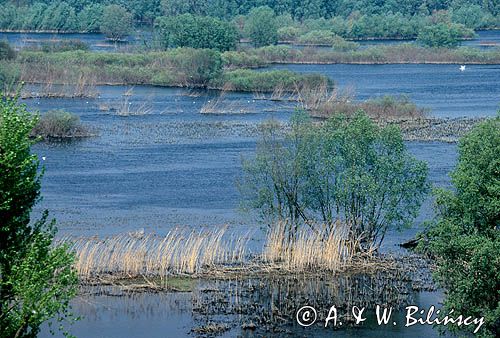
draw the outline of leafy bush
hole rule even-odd
[[[245,27],[245,33],[252,41],[256,47],[276,44],[278,40],[278,36],[275,12],[269,6],[260,6],[252,9],[246,18]]]
[[[328,30],[314,30],[300,36],[296,41],[303,44],[309,44],[328,45],[332,45],[338,37],[337,35],[332,32]]]
[[[185,14],[175,17],[161,17],[156,20],[155,26],[160,35],[161,43],[164,48],[179,47],[204,48],[212,48],[220,51],[235,50],[238,39],[238,35],[235,27],[229,23],[213,18],[208,17],[194,16],[190,14]]]
[[[42,323],[55,317],[59,322],[72,315],[69,311],[69,301],[76,295],[78,283],[76,273],[73,267],[74,257],[65,246],[54,245],[53,240],[56,230],[53,222],[47,222],[48,212],[44,213],[43,217],[37,221],[31,219],[31,211],[39,200],[41,184],[41,175],[37,156],[30,152],[33,141],[28,137],[37,121],[36,117],[29,113],[24,106],[18,105],[16,100],[2,99],[0,103],[0,150],[0,192],[0,229],[2,234],[0,242],[0,324],[2,337],[37,337]]]
[[[258,72],[245,69],[232,70],[225,73],[223,78],[224,86],[233,90],[242,91],[266,91],[270,92],[278,88],[280,88],[286,91],[294,91],[297,87],[306,86],[319,86],[329,82],[328,78],[319,74],[301,74],[286,70],[278,70]]]
[[[423,27],[418,34],[417,41],[425,46],[432,47],[455,47],[459,45],[461,39],[465,38],[469,38],[474,36],[474,32],[471,30],[460,24],[446,23],[439,23],[432,25]]]
[[[113,4],[105,7],[102,13],[102,16],[100,22],[100,31],[106,35],[109,39],[117,41],[123,39],[128,36],[131,30],[132,26],[132,16],[124,7],[117,5]]]
[[[223,72],[223,62],[221,54],[219,52],[212,49],[188,49],[177,49],[172,51],[170,55],[171,59],[170,61],[176,70],[182,82],[189,86],[195,86],[206,87],[210,82],[220,78]]]
[[[12,64],[6,61],[0,61],[0,92],[8,93],[11,92],[19,81],[21,72],[17,64]]]
[[[0,41],[0,60],[10,60],[15,58],[16,56],[16,54],[14,50],[7,41]]]
[[[31,137],[40,137],[44,139],[59,138],[72,138],[87,137],[91,135],[86,127],[82,125],[78,116],[62,110],[51,110],[42,115],[33,129],[31,133]]]
[[[483,336],[498,336],[500,332],[500,171],[500,116],[478,125],[460,141],[458,164],[452,174],[453,192],[441,189],[436,191],[438,215],[425,234],[426,241],[419,243],[420,249],[436,257],[438,267],[435,276],[439,284],[447,290],[444,305],[449,310],[454,309],[456,313],[466,316],[484,317],[485,323],[479,334]],[[451,330],[458,330],[458,326],[451,326]]]
[[[293,26],[285,26],[287,27],[282,27],[277,30],[278,38],[281,41],[295,41],[298,36],[299,36],[301,31],[300,29]]]

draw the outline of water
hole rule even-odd
[[[92,51],[103,52],[133,51],[134,47],[146,46],[151,40],[151,33],[146,31],[137,31],[126,38],[124,42],[113,42],[107,39],[104,34],[98,33],[26,33],[4,32],[0,32],[0,40],[7,40],[15,49],[22,49],[28,47],[35,47],[45,43],[54,43],[67,40],[79,40],[87,44]]]
[[[33,99],[25,100],[29,107],[37,108],[42,112],[55,108],[66,109],[80,115],[82,122],[95,128],[100,136],[76,142],[55,144],[39,143],[34,150],[45,159],[46,173],[43,184],[43,202],[39,208],[48,208],[57,220],[62,234],[106,235],[144,227],[148,231],[164,233],[175,226],[210,226],[228,224],[234,227],[247,227],[255,221],[238,210],[239,196],[235,184],[241,172],[241,156],[251,156],[255,149],[255,130],[258,123],[268,118],[288,119],[293,110],[289,103],[254,100],[251,94],[237,93],[227,94],[226,107],[238,101],[250,114],[215,115],[199,113],[204,103],[216,99],[214,92],[192,93],[178,89],[143,87],[134,88],[132,96],[122,97],[128,87],[99,87],[100,97],[95,99]],[[430,177],[434,183],[441,185],[447,182],[447,173],[455,164],[455,145],[442,143],[415,142],[408,145],[411,152],[421,159],[430,161]],[[115,110],[102,111],[103,107],[120,107],[126,98],[131,104],[132,111],[146,102],[149,110],[144,116],[119,116]],[[426,207],[421,217],[430,217]]]
[[[45,42],[65,40],[80,40],[88,44],[91,50],[101,52],[133,51],[135,47],[146,47],[151,44],[152,36],[151,31],[137,31],[126,38],[126,43],[114,43],[107,40],[104,34],[98,33],[28,33],[0,32],[0,40],[6,40],[16,48],[19,49],[38,45]],[[471,40],[462,41],[460,45],[488,50],[500,47],[500,30],[485,30],[476,32],[477,37]],[[374,39],[370,40],[363,40],[357,41],[361,46],[362,49],[372,46],[383,45],[389,45],[407,43],[415,43],[415,40]],[[290,45],[292,48],[301,49],[309,47],[298,45]],[[331,47],[315,47],[321,49],[327,50]],[[241,46],[248,46],[248,43],[241,43]]]
[[[241,172],[241,156],[249,156],[256,150],[254,132],[257,124],[270,117],[286,121],[294,111],[291,104],[255,99],[250,93],[228,93],[222,105],[224,110],[246,114],[199,114],[204,105],[217,100],[217,93],[167,88],[135,87],[130,96],[122,96],[130,88],[118,87],[99,87],[100,96],[92,99],[25,99],[29,107],[44,112],[50,109],[63,108],[78,114],[83,122],[96,129],[100,136],[77,142],[52,144],[41,143],[33,147],[36,153],[45,157],[46,172],[43,183],[43,201],[39,208],[48,208],[57,219],[61,234],[97,235],[102,236],[144,227],[147,232],[163,233],[178,225],[195,228],[228,224],[235,232],[256,228],[253,242],[261,243],[263,234],[253,218],[238,211],[239,194],[234,184]],[[493,116],[498,100],[499,86],[498,81],[499,69],[494,66],[468,66],[466,73],[458,73],[456,66],[412,65],[361,66],[334,65],[327,66],[279,66],[301,71],[321,72],[336,79],[342,87],[355,83],[359,99],[385,94],[408,94],[420,104],[432,108],[432,116]],[[192,313],[191,294],[141,294],[131,297],[111,297],[100,294],[80,297],[74,303],[76,312],[85,316],[71,331],[79,337],[113,337],[126,336],[177,337],[188,336],[191,329],[198,324]],[[457,161],[456,145],[437,142],[411,142],[406,145],[416,157],[429,163],[431,182],[437,186],[450,186],[448,175]],[[365,328],[336,331],[340,336],[384,336],[388,334],[409,336],[436,335],[430,327],[417,326],[411,329],[378,327],[373,325]],[[430,198],[424,205],[415,226],[402,232],[390,232],[386,237],[383,251],[399,251],[397,244],[413,237],[422,221],[433,216]],[[413,302],[422,306],[438,303],[441,296],[436,293],[417,293]],[[124,103],[130,103],[130,111],[143,110],[141,115],[119,116]],[[224,336],[250,335],[234,327]],[[300,328],[292,328],[293,335],[309,334]],[[332,331],[317,330],[313,334],[328,336]],[[46,328],[41,336],[48,336]]]
[[[357,99],[361,100],[386,95],[406,95],[419,106],[431,109],[432,115],[439,117],[461,117],[494,116],[500,107],[500,65],[467,65],[465,71],[461,72],[458,65],[447,64],[433,65],[414,64],[410,65],[359,65],[338,64],[334,65],[275,65],[272,69],[287,69],[298,72],[307,73],[319,73],[330,77],[340,88],[349,90],[354,92]]]

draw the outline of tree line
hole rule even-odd
[[[264,6],[269,8],[278,16],[288,18],[301,24],[307,24],[307,21],[322,19],[336,19],[332,22],[340,23],[344,20],[362,21],[361,25],[368,25],[372,27],[384,27],[388,25],[393,29],[402,23],[405,27],[408,23],[430,15],[435,12],[443,11],[449,14],[454,22],[463,24],[469,28],[476,29],[497,26],[500,12],[500,4],[495,1],[469,0],[438,1],[434,0],[378,1],[368,0],[340,1],[314,0],[301,1],[295,0],[262,0],[256,1],[228,0],[203,0],[199,1],[185,0],[86,0],[82,1],[72,0],[60,1],[38,0],[34,1],[26,0],[2,0],[0,4],[0,29],[21,30],[49,30],[98,32],[102,23],[104,9],[111,5],[118,5],[128,12],[136,24],[153,25],[158,16],[173,16],[187,14],[212,17],[223,20],[236,22],[256,8]],[[356,27],[352,35],[359,34]],[[376,25],[371,24],[370,21],[376,21]],[[400,22],[394,23],[395,18]]]

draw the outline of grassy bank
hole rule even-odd
[[[315,48],[295,49],[288,46],[271,46],[255,49],[247,49],[243,51],[226,53],[227,65],[237,67],[258,67],[264,64],[281,63],[314,64],[333,64],[337,63],[358,64],[423,63],[435,64],[450,63],[487,64],[500,64],[500,49],[494,49],[490,51],[485,51],[475,48],[460,47],[455,49],[447,48],[427,48],[412,44],[401,44],[399,45],[388,45],[376,46],[350,51],[344,51],[328,50]]]
[[[73,51],[49,53],[34,51],[21,51],[14,60],[2,61],[2,72],[6,72],[17,81],[48,84],[73,85],[77,87],[74,96],[84,96],[85,92],[95,85],[147,85],[221,89],[244,91],[268,91],[278,86],[282,87],[286,90],[294,90],[297,86],[308,85],[313,86],[328,82],[326,77],[319,75],[306,75],[285,71],[260,72],[226,67],[227,62],[221,53],[212,50],[200,49],[181,48],[160,52],[152,52],[139,54],[119,53],[99,53],[84,51]]]

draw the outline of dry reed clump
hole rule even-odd
[[[151,114],[153,110],[152,106],[151,99],[143,101],[138,104],[134,104],[129,100],[133,96],[133,92],[134,88],[132,86],[122,94],[123,98],[116,109],[112,109],[115,110],[117,115],[122,116],[137,116]]]
[[[129,278],[140,277],[153,277],[162,279],[172,275],[187,274],[196,274],[221,264],[234,264],[243,262],[245,258],[246,238],[241,236],[237,238],[226,235],[226,227],[216,231],[188,231],[180,229],[174,229],[165,236],[150,234],[136,233],[122,234],[100,239],[95,237],[91,238],[65,238],[60,241],[70,244],[70,249],[75,252],[77,261],[76,266],[78,273],[83,280],[91,280],[96,277],[110,275]]]
[[[389,120],[410,118],[413,119],[426,117],[427,110],[416,106],[408,97],[404,96],[397,97],[387,96],[372,99],[362,102],[356,102],[353,89],[349,88],[341,92],[336,88],[331,88],[325,84],[317,87],[302,86],[295,89],[295,96],[301,108],[309,112],[313,117],[327,118],[335,114],[344,114],[348,116],[352,115],[361,109],[370,117],[377,120]]]
[[[285,222],[280,222],[269,231],[267,236],[265,249],[263,255],[263,261],[270,263],[274,263],[287,270],[294,271],[303,271],[315,269],[322,269],[330,271],[336,271],[349,264],[355,253],[356,243],[349,239],[349,228],[340,222],[335,223],[329,232],[317,231],[307,228],[298,231],[293,235],[289,235],[288,226]]]
[[[233,90],[231,84],[225,84],[217,97],[207,100],[200,110],[200,114],[238,114],[249,113],[248,109],[245,109],[244,106],[240,100],[228,100],[227,97],[228,92]]]
[[[57,97],[82,98],[96,98],[99,94],[97,87],[97,75],[81,70],[75,71],[62,67],[54,66],[49,63],[44,63],[40,65],[41,71],[33,72],[34,66],[29,64],[22,64],[21,71],[21,80],[25,83],[41,84],[39,88],[35,91],[25,91],[20,95],[24,98],[39,97],[59,98]]]

